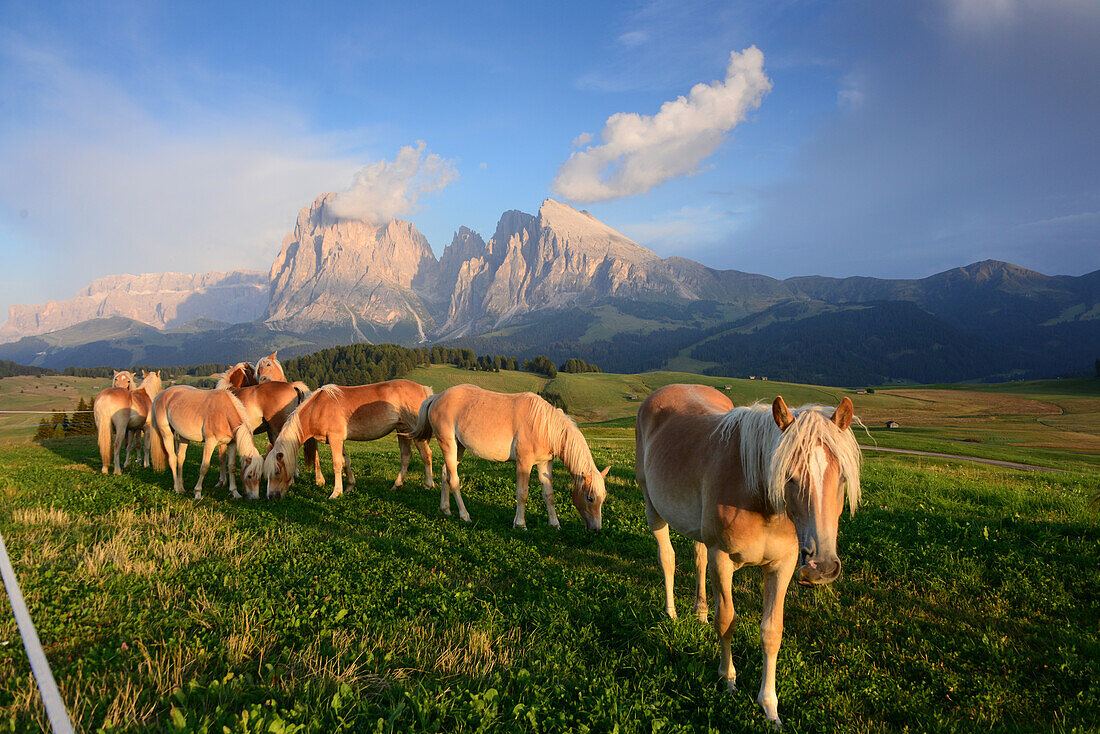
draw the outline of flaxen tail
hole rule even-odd
[[[433,431],[429,417],[429,408],[440,395],[429,394],[421,404],[418,419],[415,427],[410,433],[410,437],[414,440],[430,440],[433,435]],[[425,388],[429,390],[432,388]]]
[[[112,455],[111,412],[107,404],[108,400],[102,400],[97,397],[94,403],[93,411],[97,432],[98,446],[102,461],[102,472],[107,474]]]
[[[154,400],[149,419],[149,433],[150,457],[153,468],[157,471],[164,471],[168,466],[168,456],[166,447],[159,426],[159,414],[157,402]]]

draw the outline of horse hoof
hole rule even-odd
[[[395,483],[390,487],[390,491],[395,491],[401,489],[401,485]]]
[[[117,469],[113,471],[113,474],[117,476],[122,474],[122,471],[118,469]]]
[[[463,522],[469,523],[471,522],[471,518],[468,514],[466,515],[461,515],[460,518]]]
[[[342,494],[342,492],[338,492],[334,491],[328,497],[330,500],[339,498]]]
[[[524,524],[520,524],[514,523],[513,525],[513,529],[520,529],[526,531],[527,531],[527,526]]]

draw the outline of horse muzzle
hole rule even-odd
[[[797,580],[799,584],[806,586],[821,585],[830,583],[836,580],[840,575],[842,568],[841,562],[835,557],[822,559],[810,558],[803,556],[797,572]]]

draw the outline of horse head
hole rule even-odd
[[[280,363],[277,358],[277,350],[270,355],[263,357],[257,361],[255,369],[256,380],[260,383],[268,381],[286,381],[286,376]]]
[[[115,371],[113,376],[112,387],[119,388],[123,388],[129,390],[133,390],[135,386],[133,373],[129,371]]]
[[[573,503],[585,524],[587,530],[598,531],[602,528],[602,505],[606,497],[605,479],[611,467],[607,466],[602,472],[594,471],[574,475],[574,486],[572,494]]]
[[[799,547],[798,583],[805,585],[828,584],[840,576],[841,566],[836,547],[839,519],[844,507],[844,493],[847,486],[853,510],[858,496],[858,474],[859,448],[848,429],[853,419],[853,404],[846,396],[829,418],[814,408],[800,409],[796,417],[780,396],[772,404],[772,415],[783,436],[773,458],[774,469],[784,481],[783,494],[784,510],[795,526]]]
[[[276,445],[269,450],[263,462],[263,472],[268,481],[267,499],[278,499],[282,498],[293,481],[294,466],[290,464],[285,447]],[[291,458],[296,462],[297,452]]]
[[[261,480],[264,474],[264,457],[258,452],[248,458],[242,454],[240,457],[241,473],[246,495],[250,499],[258,499]]]

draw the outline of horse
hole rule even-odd
[[[733,571],[745,566],[762,566],[765,575],[761,638],[763,654],[763,676],[757,699],[769,721],[780,726],[775,688],[776,660],[782,637],[784,597],[796,569],[800,585],[831,583],[842,570],[835,546],[845,487],[851,512],[859,505],[861,452],[850,427],[853,417],[853,403],[846,396],[830,416],[821,406],[807,406],[791,411],[780,396],[771,403],[736,408],[714,388],[696,385],[669,385],[654,392],[640,406],[636,426],[636,477],[644,497],[647,521],[657,541],[659,566],[664,575],[667,613],[676,618],[673,596],[674,552],[669,537],[669,526],[696,542],[697,593],[696,610],[705,621],[706,601],[703,580],[708,568],[716,604],[713,624],[722,644],[719,673],[730,691],[735,690],[736,675],[731,652],[734,613],[731,592]]]
[[[412,440],[409,435],[416,424],[422,402],[433,393],[431,388],[408,380],[397,379],[363,386],[345,387],[325,385],[310,395],[291,416],[276,439],[265,460],[264,470],[268,480],[268,498],[281,498],[292,480],[297,463],[297,449],[309,439],[325,442],[331,445],[335,484],[329,499],[335,499],[343,493],[342,471],[346,474],[349,487],[355,486],[355,479],[344,442],[348,440],[362,441],[375,440],[397,430],[401,457],[401,468],[391,490],[402,487],[411,456],[411,446],[415,443],[425,465],[425,487],[434,488],[430,448],[426,440]]]
[[[135,387],[135,377],[133,373],[129,371],[115,371],[112,380],[112,387],[116,388],[120,388],[128,390],[133,390]]]
[[[231,444],[230,462],[234,448],[240,456],[242,478],[247,496],[257,500],[263,461],[252,440],[252,429],[245,409],[241,402],[227,390],[201,390],[187,385],[176,385],[161,392],[153,402],[150,438],[152,461],[155,470],[163,471],[166,464],[172,469],[175,492],[184,493],[182,467],[189,442],[204,442],[203,455],[197,482],[194,489],[194,498],[199,501],[202,496],[202,484],[214,451],[221,445]],[[235,472],[229,472],[230,495],[238,499],[241,495],[236,491]],[[176,436],[180,442],[176,448]]]
[[[121,474],[123,468],[128,468],[136,438],[146,430],[152,401],[161,389],[159,371],[143,373],[143,379],[140,387],[133,389],[133,375],[129,372],[116,372],[115,381],[131,387],[117,386],[104,389],[95,398],[93,408],[103,473],[108,473],[108,465],[113,454],[114,474]],[[144,466],[149,467],[149,448],[147,432],[144,442]],[[120,469],[119,460],[123,443],[127,446],[125,461]],[[127,376],[119,381],[120,374]]]
[[[531,469],[536,465],[551,528],[560,528],[560,523],[554,505],[551,467],[554,458],[561,459],[574,478],[573,502],[588,530],[599,530],[602,524],[601,507],[606,497],[605,478],[611,466],[599,471],[583,436],[572,419],[534,393],[501,394],[466,384],[451,387],[423,402],[413,439],[427,439],[435,436],[444,454],[440,510],[447,516],[451,516],[449,492],[454,495],[462,521],[471,521],[460,494],[457,464],[468,448],[475,456],[501,462],[516,462],[516,511],[513,528],[526,528],[525,511]]]
[[[218,380],[219,384],[223,383],[232,388],[237,389],[257,385],[258,381],[256,368],[248,361],[240,362],[221,373],[211,374],[211,378]]]
[[[281,364],[277,358],[277,350],[270,355],[263,357],[256,362],[256,374],[258,382],[273,381],[287,382],[286,376]]]
[[[268,381],[242,387],[234,387],[234,375],[229,374],[236,368],[216,376],[220,378],[215,389],[228,390],[240,400],[245,409],[249,423],[253,428],[253,434],[266,432],[269,444],[273,443],[292,413],[311,393],[307,385],[301,381],[292,383]],[[226,482],[227,470],[225,451],[219,449],[219,477],[216,487],[224,486]],[[315,472],[320,475],[319,460],[315,460]],[[323,483],[323,475],[319,482]]]

